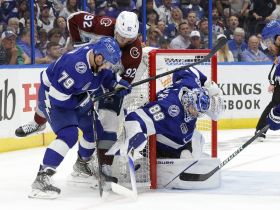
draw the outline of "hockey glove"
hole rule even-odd
[[[128,94],[131,93],[131,89],[132,89],[131,85],[125,80],[121,79],[119,75],[118,75],[116,79],[111,82],[111,87],[115,90],[117,90],[117,93],[115,95],[118,97],[123,97]]]
[[[76,96],[78,100],[79,104],[75,107],[79,109],[79,111],[87,111],[91,109],[92,107],[93,109],[93,103],[91,99],[91,97],[89,93],[90,92],[87,92],[80,94]]]
[[[277,109],[278,108],[274,108],[270,111],[269,115],[268,115],[266,120],[267,124],[271,125],[270,126],[270,129],[273,130],[279,130],[280,128],[280,115],[279,108]]]
[[[222,91],[221,90],[218,86],[214,81],[206,80],[204,84],[204,86],[207,90],[209,94],[210,98],[212,96],[218,96],[222,95]]]

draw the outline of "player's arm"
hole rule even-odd
[[[122,56],[121,61],[124,69],[123,70],[120,74],[122,78],[130,83],[132,83],[132,82],[136,75],[138,70],[138,68],[141,62],[142,56],[142,51],[141,42],[137,39],[136,41],[124,50]]]
[[[278,105],[272,109],[267,117],[267,124],[271,125],[270,126],[270,129],[273,130],[279,130],[280,128],[280,105]]]
[[[93,14],[87,12],[81,11],[78,12],[73,13],[68,17],[67,21],[67,25],[69,32],[71,38],[73,43],[80,43],[85,41],[81,35],[81,32],[94,33],[94,29],[95,23],[94,25],[95,17]]]

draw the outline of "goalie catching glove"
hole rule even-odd
[[[119,97],[123,97],[128,94],[131,93],[132,88],[129,82],[128,82],[120,77],[119,74],[116,73],[115,76],[116,74],[116,80],[113,80],[110,85],[110,86],[113,90],[117,90],[118,91],[114,94]]]
[[[278,104],[278,106],[272,109],[267,117],[266,123],[270,125],[270,129],[273,130],[279,130],[280,128],[280,107]]]

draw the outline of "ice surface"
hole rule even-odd
[[[205,190],[151,190],[148,192],[140,193],[136,201],[111,193],[104,199],[100,199],[98,191],[86,186],[75,186],[67,184],[67,178],[72,169],[72,166],[76,159],[76,148],[72,149],[67,155],[64,161],[58,169],[54,179],[57,184],[62,190],[61,196],[56,200],[47,200],[29,199],[27,196],[30,191],[30,186],[36,175],[39,165],[42,160],[45,148],[39,148],[0,154],[0,209],[3,210],[51,210],[91,210],[107,209],[118,210],[134,210],[138,209],[145,210],[155,209],[162,210],[179,210],[184,209],[195,210],[199,209],[204,210],[227,210],[232,209],[239,210],[243,209],[280,210],[280,131],[276,132],[269,131],[265,142],[255,142],[250,145],[227,164],[222,170],[222,185],[219,189]],[[243,130],[235,130],[219,131],[219,150],[218,154],[222,161],[237,149],[242,144],[252,136],[254,132],[251,128]],[[206,145],[206,151],[210,146]]]

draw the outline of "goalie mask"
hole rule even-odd
[[[186,120],[187,122],[191,120],[201,116],[209,109],[210,105],[210,99],[207,92],[204,88],[196,88],[191,90],[187,89],[187,91],[183,93],[183,94],[181,98],[181,102],[187,115],[187,119]]]

